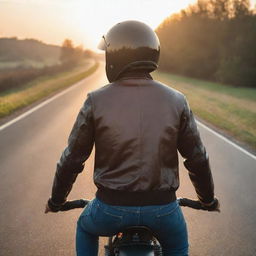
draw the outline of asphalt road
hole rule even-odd
[[[45,204],[50,194],[56,163],[67,142],[67,138],[77,114],[88,92],[100,87],[106,83],[103,64],[95,73],[75,86],[70,90],[4,129],[0,130],[0,256],[35,256],[39,255],[50,256],[68,256],[75,255],[74,243],[76,222],[81,210],[74,210],[69,212],[44,215]],[[190,255],[195,256],[207,255],[230,256],[256,256],[256,160],[201,126],[199,126],[202,137],[210,156],[216,190],[216,194],[221,200],[221,213],[200,212],[190,209],[184,209],[184,214],[186,218],[190,237]],[[94,151],[86,163],[84,172],[80,175],[71,193],[69,198],[93,198],[95,190],[92,179]],[[178,196],[194,197],[195,193],[181,162],[180,166],[181,186],[178,192]],[[103,255],[102,249],[100,255]]]

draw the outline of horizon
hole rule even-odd
[[[84,49],[89,49],[97,52],[97,46],[102,36],[114,25],[119,22],[132,19],[141,21],[156,29],[166,18],[196,2],[196,0],[182,0],[178,1],[158,0],[124,0],[122,1],[108,0],[107,4],[102,0],[75,0],[71,2],[67,0],[0,0],[0,8],[1,12],[0,19],[0,24],[9,24],[0,28],[0,38],[11,38],[15,37],[20,40],[27,39],[34,39],[42,42],[46,44],[61,46],[64,40],[68,38],[72,40],[75,46],[82,45]],[[256,6],[256,0],[250,0],[252,8]]]
[[[0,38],[11,38],[15,37],[21,40],[26,39],[34,39],[47,44],[60,46],[66,38],[71,39],[75,45],[82,45],[86,49],[97,51],[97,45],[103,35],[114,25],[119,22],[126,20],[138,20],[144,22],[149,25],[154,29],[166,18],[173,14],[178,12],[196,1],[192,0],[169,1],[163,0],[139,0],[121,1],[109,0],[107,3],[102,0],[75,0],[71,2],[56,0],[52,1],[48,0],[12,0],[6,1],[0,0],[0,6],[1,12],[0,23],[9,25],[0,28]]]

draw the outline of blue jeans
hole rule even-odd
[[[176,201],[169,204],[164,205],[144,206],[140,207],[134,206],[114,206],[108,205],[95,198],[87,206],[82,213],[77,222],[76,245],[77,256],[98,256],[98,246],[99,236],[111,236],[128,226],[141,225],[146,226],[153,230],[162,247],[164,256],[188,256],[188,238],[186,224],[180,207]]]

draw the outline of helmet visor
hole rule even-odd
[[[98,49],[106,51],[107,47],[109,46],[106,41],[105,36],[103,35],[98,45]]]

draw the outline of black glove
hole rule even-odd
[[[45,213],[52,212],[58,212],[61,208],[63,204],[59,205],[55,204],[51,199],[52,198],[50,198],[47,203],[46,206]]]
[[[217,198],[213,198],[215,199],[210,203],[205,203],[200,201],[201,204],[203,209],[209,211],[215,211],[220,212],[220,204],[218,199]]]

